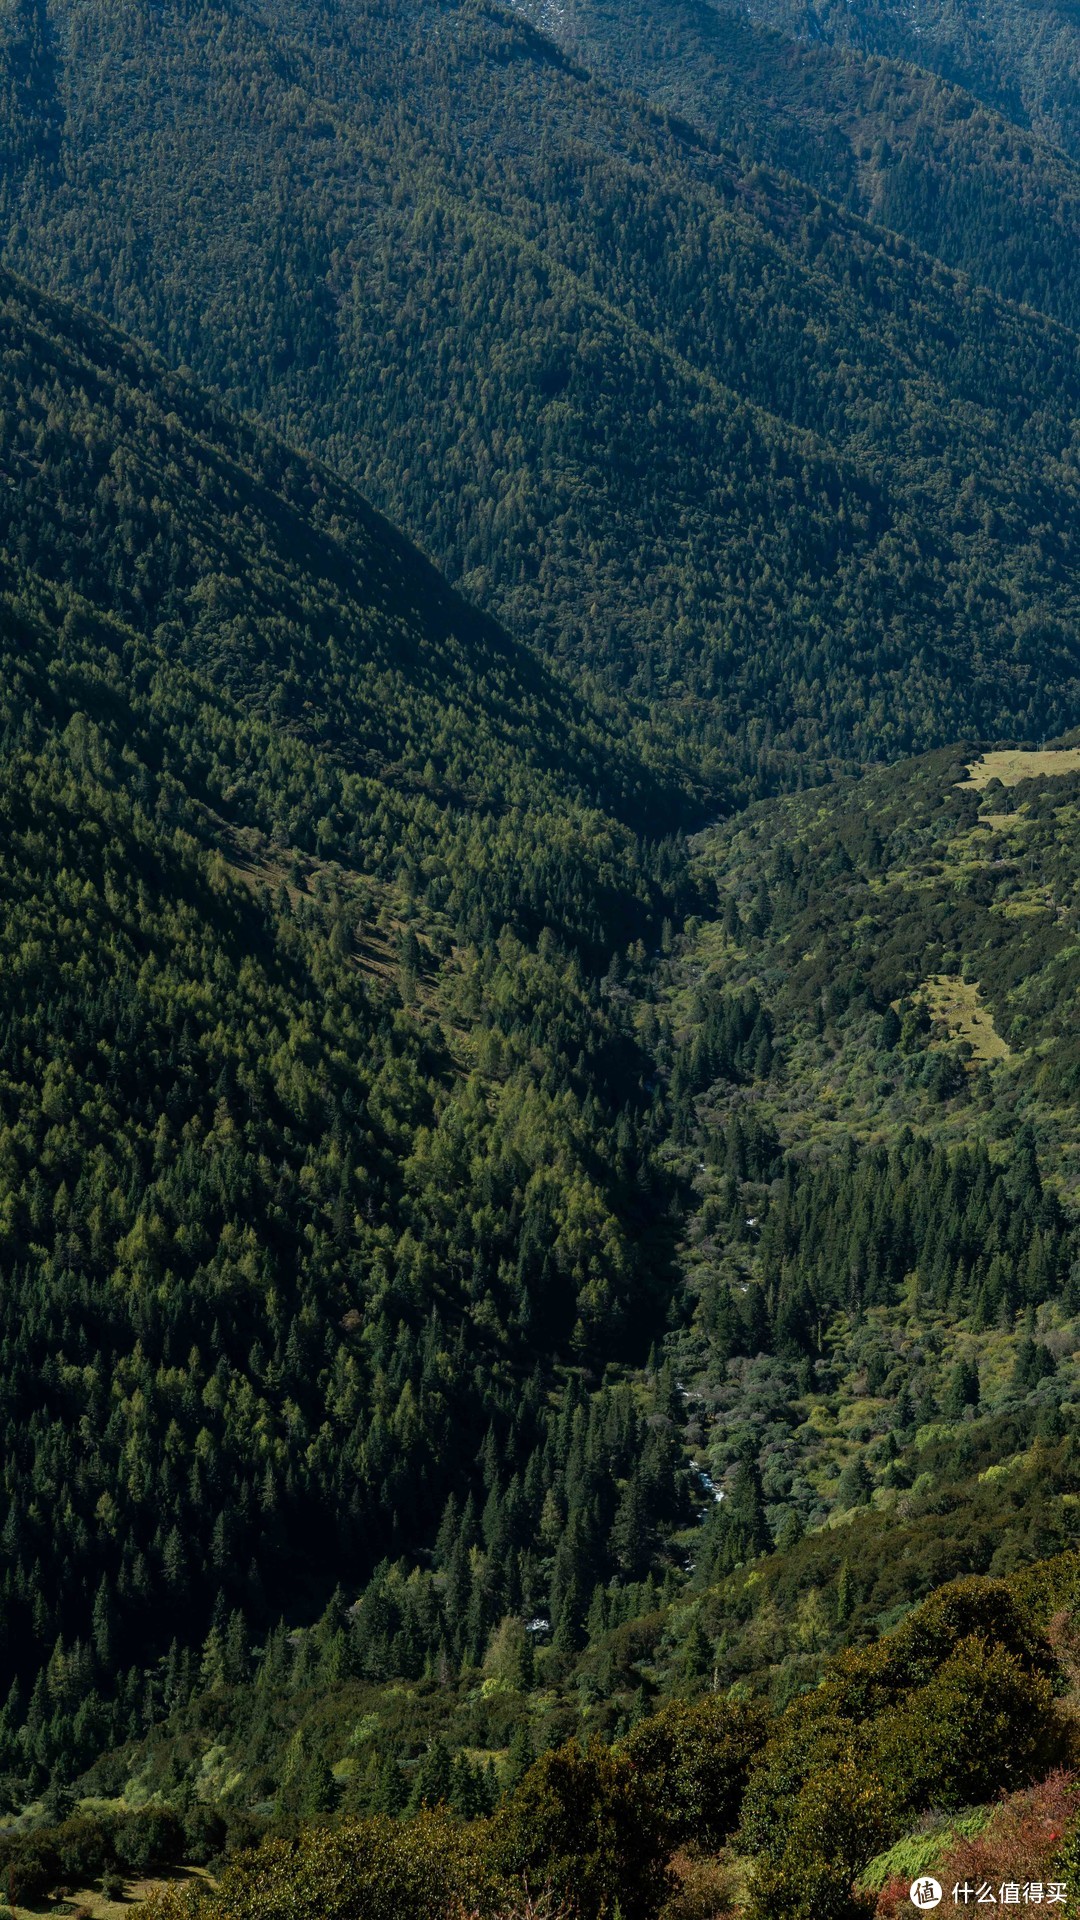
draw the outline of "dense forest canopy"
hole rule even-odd
[[[630,937],[638,955],[689,886],[678,848],[640,840],[629,822],[664,808],[653,779],[560,681],[461,601],[341,483],[228,417],[117,337],[8,281],[3,316],[2,836],[5,988],[1,1056],[5,1530],[3,1549],[4,1765],[33,1780],[72,1772],[145,1719],[145,1660],[186,1659],[218,1616],[264,1623],[426,1537],[448,1499],[460,1508],[467,1597],[448,1631],[473,1643],[508,1606],[565,1606],[572,1634],[584,1599],[502,1552],[499,1577],[468,1612],[471,1460],[486,1435],[505,1487],[536,1525],[554,1467],[544,1457],[557,1366],[634,1354],[663,1317],[667,1248],[646,1062],[631,1024],[598,990],[596,958]],[[613,1413],[623,1452],[604,1455],[607,1519],[588,1518],[604,1555],[625,1454],[658,1507],[682,1501],[679,1461],[639,1450],[637,1413]],[[176,1676],[152,1683],[153,1712]]]
[[[209,1873],[150,1897],[159,1920],[722,1920],[895,1920],[916,1871],[1080,1889],[1077,1604],[1080,1486],[1080,650],[1077,566],[1077,187],[1067,16],[1044,10],[1028,35],[1005,0],[972,19],[875,8],[727,11],[696,0],[171,2],[12,0],[0,23],[0,1882],[17,1918],[47,1899],[91,1911],[148,1873]],[[1063,51],[1061,99],[1047,94],[1050,47]]]
[[[1065,3],[1033,7],[1015,5],[1009,0],[992,0],[976,13],[953,0],[943,4],[897,5],[894,0],[863,0],[855,7],[832,5],[829,0],[755,0],[749,11],[757,18],[794,34],[887,55],[944,76],[991,104],[1020,128],[1028,128],[1076,157],[1080,151],[1080,108],[1077,96],[1077,76],[1080,69],[1077,22],[1073,10]]]
[[[758,9],[737,11],[706,0],[577,0],[553,9],[546,0],[519,0],[522,10],[541,24],[579,61],[690,123],[703,139],[794,175],[844,207],[899,233],[984,286],[1076,327],[1080,314],[1080,289],[1075,242],[1080,178],[1075,161],[1027,125],[1018,126],[992,104],[920,65],[867,50],[843,32],[832,42],[809,34],[806,15],[795,21],[777,11],[775,26],[764,25]]]
[[[179,740],[176,767],[232,825],[391,881],[401,873],[457,918],[481,912],[496,931],[507,919],[559,926],[566,910],[606,953],[621,914],[648,907],[649,887],[632,834],[647,818],[655,831],[674,820],[681,796],[643,770],[614,720],[586,709],[564,681],[449,591],[430,567],[345,484],[228,416],[107,330],[5,279],[0,346],[5,466],[0,525],[13,582],[23,572],[115,619],[140,638],[148,658],[194,671],[214,692],[201,717],[215,748]],[[564,856],[589,871],[575,886],[556,872]]]
[[[734,148],[714,149],[573,65],[519,17],[475,0],[294,8],[41,8],[21,0],[3,18],[9,160],[2,186],[8,262],[107,314],[350,475],[478,602],[590,687],[628,690],[640,715],[706,796],[817,777],[828,753],[854,762],[971,733],[1045,736],[1075,718],[1075,337],[1058,325],[1009,305]]]

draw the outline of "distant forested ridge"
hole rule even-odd
[[[858,11],[846,7],[834,41],[812,31],[816,15],[781,9],[737,9],[702,0],[578,0],[553,10],[542,0],[518,0],[523,11],[546,26],[567,51],[590,69],[690,122],[702,137],[759,164],[784,169],[850,210],[898,233],[991,290],[1077,327],[1080,311],[1077,247],[1080,183],[1076,160],[1054,146],[1054,131],[1034,132],[1025,115],[1019,125],[996,104],[935,72],[925,36],[903,58],[886,58],[888,43],[871,52],[850,31]]]
[[[1018,124],[1051,141],[1076,158],[1080,152],[1080,108],[1077,103],[1077,79],[1080,68],[1077,22],[1072,8],[1060,3],[1032,8],[1007,0],[994,0],[976,13],[960,4],[899,6],[892,0],[861,0],[857,6],[837,6],[826,0],[812,0],[808,6],[788,0],[754,0],[753,16],[813,41],[823,40],[884,54],[940,74],[990,103]]]
[[[966,732],[1041,736],[1076,719],[1075,453],[1077,353],[1071,332],[983,293],[895,238],[727,148],[716,151],[579,69],[521,18],[475,0],[238,12],[199,7],[8,13],[3,27],[10,164],[2,181],[8,262],[113,318],[353,477],[476,600],[604,699],[630,696],[644,753],[676,753],[709,806],[721,791],[816,777],[826,756],[892,755]]]

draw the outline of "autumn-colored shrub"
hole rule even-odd
[[[739,1905],[738,1877],[730,1862],[693,1850],[681,1850],[673,1856],[671,1863],[674,1887],[662,1910],[661,1920],[733,1920]]]
[[[1055,1878],[1068,1882],[1071,1874],[1075,1891],[1080,1894],[1079,1862],[1063,1861],[1063,1847],[1076,1829],[1080,1811],[1075,1775],[1059,1770],[1038,1785],[1007,1797],[993,1812],[984,1828],[973,1836],[954,1835],[925,1865],[949,1889],[958,1884],[989,1884],[996,1892],[1004,1882],[1047,1882]],[[904,1920],[912,1913],[909,1892],[911,1873],[893,1875],[880,1890],[875,1909],[875,1920]]]

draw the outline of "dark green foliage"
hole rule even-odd
[[[872,1491],[873,1483],[863,1460],[858,1456],[844,1468],[840,1478],[837,1497],[839,1506],[844,1509],[865,1504]]]
[[[0,499],[0,541],[13,579],[57,588],[40,610],[60,624],[74,665],[82,647],[113,654],[133,681],[140,730],[122,738],[106,665],[79,667],[82,705],[70,743],[80,769],[116,784],[127,779],[124,751],[143,757],[151,787],[139,798],[171,826],[183,824],[177,782],[237,832],[254,829],[281,850],[397,883],[467,937],[494,937],[506,923],[536,934],[545,926],[608,954],[615,937],[628,937],[651,889],[626,822],[665,805],[649,777],[557,678],[462,602],[352,489],[222,411],[111,332],[5,279],[0,284],[0,403],[9,471]],[[400,950],[414,976],[421,961],[415,928],[403,929]],[[343,955],[353,951],[354,929],[343,919],[337,941]],[[92,625],[91,608],[123,625]]]
[[[64,105],[22,163],[2,176],[8,262],[95,307],[350,474],[476,598],[624,713],[627,693],[647,753],[677,754],[703,797],[819,778],[830,753],[851,764],[972,732],[1040,738],[1073,720],[1076,696],[1075,465],[1067,455],[1077,392],[1074,346],[1064,329],[976,292],[910,245],[731,149],[720,153],[587,77],[519,18],[476,0],[353,0],[333,17],[273,4],[252,15],[205,0],[194,6],[91,5],[49,41],[44,98]],[[18,106],[19,27],[7,47],[9,140],[26,147]],[[242,632],[244,613],[226,594],[206,609]]]
[[[899,6],[895,0],[868,0],[856,10],[829,0],[814,0],[808,9],[792,0],[756,0],[751,12],[759,19],[814,38],[899,59],[938,74],[966,88],[1012,119],[1016,127],[1064,148],[1075,157],[1080,153],[1080,109],[1076,103],[1080,63],[1076,18],[1067,4],[1051,4],[1034,15],[1011,0],[992,0],[974,19],[963,6]],[[1021,161],[1031,149],[1020,146]]]
[[[941,1408],[947,1418],[955,1419],[960,1418],[967,1407],[977,1407],[979,1400],[979,1382],[977,1366],[973,1362],[959,1360],[953,1368]],[[1024,1379],[1023,1385],[1035,1384]]]
[[[316,1753],[309,1760],[300,1779],[297,1800],[297,1810],[302,1818],[309,1819],[330,1814],[336,1809],[340,1798],[340,1793],[324,1754]],[[424,1800],[418,1804],[429,1804]]]
[[[812,16],[771,0],[740,10],[700,0],[580,0],[554,14],[541,0],[526,0],[526,10],[550,28],[572,56],[689,121],[709,141],[795,175],[844,207],[899,233],[997,293],[1033,306],[1075,327],[1080,316],[1080,288],[1073,240],[1080,204],[1080,170],[1052,145],[1062,123],[1033,135],[1026,117],[1015,125],[1016,98],[991,89],[989,106],[977,69],[944,65],[937,72],[928,9],[919,32],[902,46],[869,30],[865,40],[851,35],[851,9],[815,5]],[[832,46],[807,30],[810,17],[837,32]],[[1054,99],[1058,114],[1068,94],[1055,75]],[[882,20],[885,10],[863,8],[857,18]],[[978,101],[956,79],[984,95]]]
[[[890,1149],[855,1149],[824,1165],[788,1159],[781,1187],[758,1201],[760,1230],[754,1253],[755,1285],[743,1295],[738,1313],[714,1303],[711,1310],[716,1346],[721,1353],[773,1351],[786,1356],[821,1353],[826,1330],[836,1311],[893,1305],[907,1276],[914,1273],[919,1297],[957,1316],[977,1310],[984,1322],[1056,1296],[1068,1286],[1076,1232],[1051,1189],[1044,1189],[1036,1171],[1030,1178],[1026,1157],[995,1166],[984,1147],[951,1152],[911,1137]],[[958,1360],[948,1383],[945,1412],[954,1419],[979,1399],[978,1375],[971,1362]],[[1053,1367],[1048,1353],[1029,1342],[1017,1360],[1016,1385],[1028,1388]]]
[[[196,1821],[189,1824],[166,1808],[150,1808],[136,1813],[75,1815],[38,1833],[0,1838],[0,1884],[21,1902],[35,1903],[61,1883],[84,1885],[99,1881],[105,1875],[142,1877],[196,1857],[206,1858],[205,1839],[200,1847]],[[227,1828],[220,1816],[203,1816],[214,1828],[217,1848],[225,1842]]]
[[[777,1061],[767,1079],[720,1076],[686,1099],[686,1141],[675,1150],[705,1194],[690,1250],[708,1273],[698,1331],[680,1329],[633,1389],[562,1384],[556,1418],[536,1404],[535,1442],[501,1462],[495,1433],[482,1436],[469,1489],[456,1488],[433,1529],[433,1559],[407,1549],[380,1567],[345,1620],[336,1612],[286,1651],[275,1637],[255,1659],[254,1680],[213,1703],[213,1733],[250,1766],[245,1791],[272,1794],[294,1732],[348,1769],[347,1810],[395,1810],[432,1794],[427,1777],[438,1761],[437,1795],[462,1814],[489,1803],[488,1760],[508,1788],[535,1754],[581,1725],[608,1738],[642,1718],[651,1698],[744,1688],[780,1707],[818,1684],[826,1655],[846,1641],[873,1638],[941,1582],[970,1570],[1006,1572],[1075,1539],[1078,1474],[1073,1427],[1074,1203],[1057,1189],[1058,1142],[1036,1097],[1021,1128],[978,1087],[968,1103],[917,1106],[918,1134],[888,1116],[877,1141],[853,1142],[844,1121],[824,1126],[804,1078],[810,1048],[881,1073],[877,1035],[898,952],[874,941],[875,985],[851,926],[894,903],[868,883],[912,851],[899,835],[970,833],[971,801],[950,791],[959,770],[954,755],[831,793],[756,811],[723,836],[761,840],[742,863],[748,946],[718,963],[715,945],[668,1028],[666,992],[695,961],[660,949],[655,1000],[640,1010],[665,1074],[691,1050],[695,1025],[720,1012],[768,1008]],[[896,870],[898,950],[920,979],[940,966],[915,939],[932,935],[938,899],[958,896],[945,877]],[[210,1739],[211,1703],[195,1689],[139,1760],[167,1792],[167,1754],[200,1754]],[[926,999],[900,992],[892,1066],[901,1083],[942,1044]],[[1030,918],[968,916],[964,893],[952,927],[1001,928],[995,964],[1032,945]],[[619,1008],[639,958],[608,966],[602,999]],[[695,1516],[686,1501],[685,1447],[709,1469]],[[1055,883],[1064,898],[1071,859],[1065,815]],[[798,959],[785,971],[774,963],[774,941],[793,941]],[[821,873],[821,899],[807,918],[806,873]],[[1009,1695],[1009,1669],[987,1655],[997,1689]],[[779,830],[793,815],[805,824],[786,849]],[[945,1782],[947,1754],[931,1752],[926,1766]],[[814,944],[827,939],[833,987]],[[352,1729],[375,1722],[356,1747]]]
[[[930,1804],[956,1809],[1041,1777],[1069,1754],[1065,1725],[1055,1713],[1051,1688],[1046,1677],[1025,1672],[1016,1656],[974,1634],[962,1642],[930,1683],[916,1692],[875,1741],[875,1762],[907,1813]]]
[[[428,566],[337,481],[227,417],[104,329],[6,283],[0,326],[0,402],[10,432],[0,540],[8,542],[0,617],[0,877],[5,994],[0,1023],[0,1416],[6,1483],[0,1542],[0,1766],[23,1799],[53,1774],[66,1781],[199,1693],[215,1702],[252,1683],[254,1634],[264,1675],[338,1685],[353,1675],[416,1675],[438,1661],[480,1661],[501,1618],[549,1606],[576,1647],[591,1591],[624,1551],[614,1524],[624,1480],[635,1486],[634,1563],[644,1576],[687,1505],[680,1450],[646,1425],[625,1388],[591,1399],[555,1362],[589,1365],[644,1344],[667,1290],[665,1236],[649,1225],[666,1183],[651,1159],[657,1108],[621,1004],[601,997],[588,963],[670,900],[632,829],[592,808],[607,749],[566,688],[450,595]],[[339,1594],[300,1651],[269,1631],[284,1605],[310,1620],[340,1577],[356,1593],[383,1559],[430,1543],[451,1499],[459,1518],[445,1572],[403,1592],[386,1564],[353,1620]],[[329,1814],[337,1791],[311,1748],[284,1795],[296,1812]],[[533,1550],[548,1493],[570,1527],[553,1570]],[[385,956],[395,948],[419,998],[407,1012]],[[488,1790],[458,1779],[459,1801]],[[677,876],[672,845],[655,857]]]
[[[728,1572],[745,1561],[753,1560],[771,1544],[765,1518],[760,1473],[754,1459],[742,1459],[736,1467],[730,1492],[714,1511],[707,1526],[704,1547],[708,1572],[713,1577]]]
[[[518,638],[456,596],[344,481],[228,414],[103,326],[7,278],[0,283],[0,1441],[0,1772],[12,1811],[50,1784],[43,1831],[11,1840],[13,1866],[39,1894],[77,1863],[97,1879],[228,1842],[190,1810],[203,1790],[311,1832],[228,1886],[236,1911],[386,1914],[504,1897],[457,1826],[494,1817],[494,1861],[581,1915],[651,1919],[666,1891],[669,1848],[730,1836],[764,1721],[723,1698],[734,1684],[782,1715],[745,1812],[772,1807],[757,1896],[763,1913],[852,1914],[855,1869],[905,1818],[1028,1778],[1063,1751],[1046,1655],[995,1593],[955,1594],[818,1684],[833,1648],[873,1637],[955,1572],[1011,1569],[1074,1539],[1079,1476],[1072,1406],[1078,1278],[1070,1103],[1079,1085],[1075,780],[980,798],[961,781],[964,752],[747,812],[687,848],[675,829],[724,800],[977,727],[1033,737],[1076,717],[1076,345],[1062,327],[993,299],[803,188],[613,96],[517,19],[474,1],[238,14],[201,1],[191,10],[82,9],[61,35],[17,4],[0,29],[7,248],[358,475]],[[944,1032],[938,995],[978,983],[1011,1054]],[[67,1828],[74,1787],[161,1801],[134,1826]],[[1043,225],[1001,261],[1001,287],[1027,285],[1073,204],[1059,174]],[[957,99],[890,70],[882,113],[958,111]],[[1003,129],[987,120],[961,149],[976,172]],[[960,187],[944,222],[966,258]]]
[[[691,1841],[711,1851],[723,1846],[736,1828],[750,1766],[765,1740],[766,1720],[761,1708],[735,1705],[711,1695],[697,1704],[673,1703],[642,1721],[625,1742],[625,1750],[642,1775],[652,1798],[667,1825],[672,1846]]]
[[[591,1745],[585,1752],[572,1742],[538,1760],[497,1816],[492,1835],[493,1856],[502,1872],[539,1890],[549,1886],[562,1904],[581,1920],[600,1920],[617,1908],[629,1920],[650,1920],[658,1911],[666,1890],[667,1821],[649,1773],[636,1765],[630,1754]]]
[[[1028,1390],[1037,1385],[1040,1380],[1052,1376],[1055,1371],[1055,1363],[1052,1353],[1044,1344],[1035,1342],[1028,1338],[1019,1346],[1013,1373],[1013,1384],[1021,1391]]]

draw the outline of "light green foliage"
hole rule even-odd
[[[990,1808],[982,1807],[969,1810],[923,1832],[906,1836],[871,1862],[859,1875],[860,1886],[876,1892],[892,1877],[911,1880],[929,1870],[954,1837],[968,1838],[976,1836],[985,1826],[990,1815]]]

